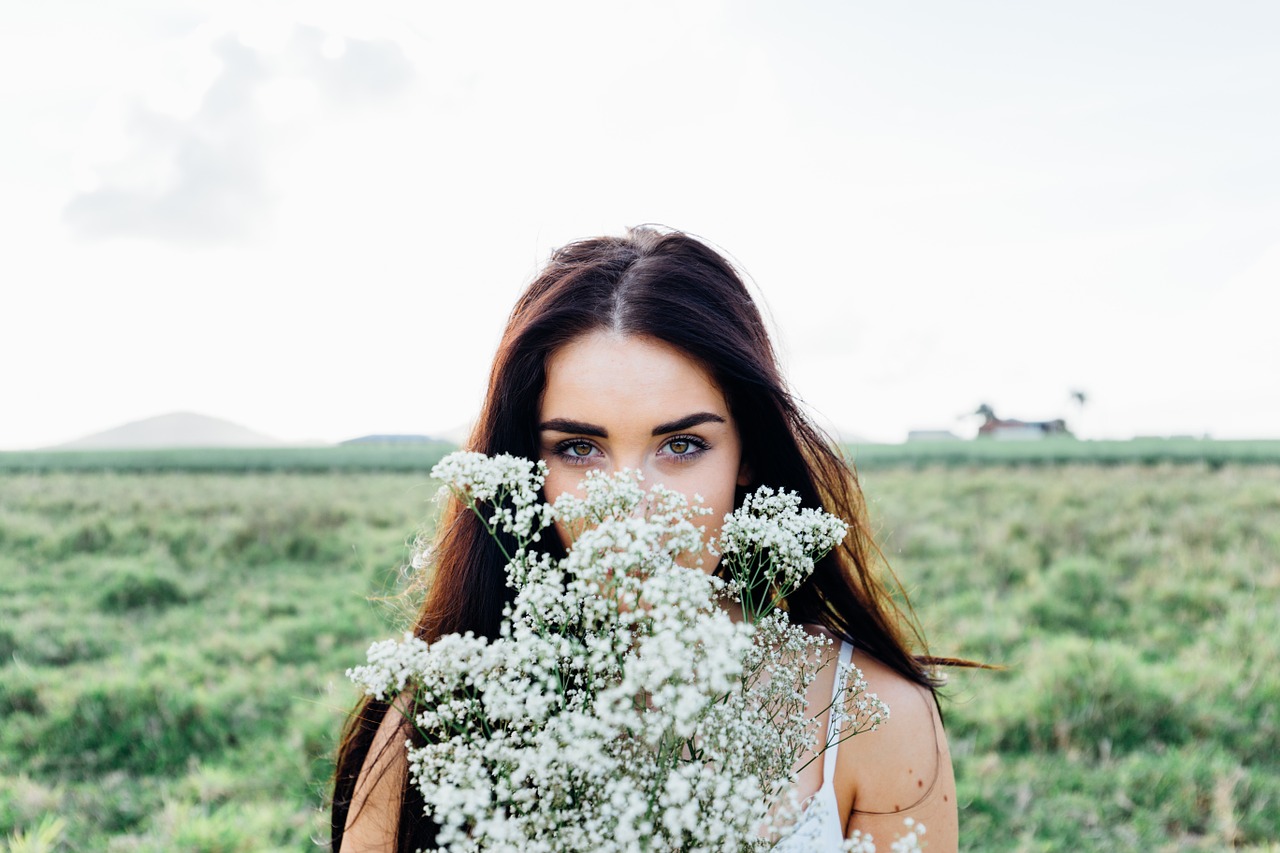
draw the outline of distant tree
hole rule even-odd
[[[1077,405],[1079,415],[1083,418],[1083,410],[1088,398],[1087,394],[1084,390],[1076,388],[1070,391],[1070,397]]]

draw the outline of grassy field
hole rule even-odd
[[[884,549],[912,594],[922,621],[938,650],[1007,665],[1006,673],[966,672],[953,675],[949,721],[959,781],[964,850],[1068,851],[1277,849],[1280,833],[1280,467],[1202,466],[1112,467],[1070,466],[1050,469],[1002,468],[871,471],[864,478]]]
[[[67,850],[305,850],[324,825],[319,810],[331,770],[329,759],[335,733],[356,695],[343,676],[346,667],[362,661],[369,640],[386,634],[395,612],[371,599],[395,589],[408,542],[428,514],[433,489],[422,477],[401,475],[62,474],[5,476],[0,482],[0,733],[0,839],[51,814],[66,818]]]
[[[367,444],[290,448],[240,448],[0,452],[0,472],[102,471],[143,473],[156,472],[275,472],[310,473],[361,472],[426,472],[455,446],[441,440],[420,444]],[[1069,437],[1033,441],[925,441],[896,444],[851,444],[844,449],[861,470],[903,467],[969,466],[998,464],[1027,465],[1097,464],[1104,465],[1204,464],[1214,467],[1226,464],[1280,464],[1280,440],[1218,441],[1189,438],[1153,438],[1118,441],[1080,441]]]
[[[362,472],[354,464],[290,473],[20,471],[0,476],[0,837],[14,844],[44,825],[60,850],[308,850],[324,832],[323,804],[334,737],[354,697],[342,670],[360,661],[370,640],[391,634],[399,611],[383,598],[399,587],[409,542],[429,515],[434,488],[420,473]],[[864,466],[863,481],[885,552],[908,588],[935,650],[1006,664],[1006,672],[957,672],[952,679],[948,717],[960,788],[962,849],[1004,851],[1280,849],[1280,466],[1201,461],[1152,465]]]
[[[446,454],[456,449],[455,445],[440,440],[422,443],[390,444],[366,444],[308,447],[260,448],[174,448],[147,450],[108,450],[0,452],[0,471],[17,473],[62,471],[130,473],[173,472],[205,473],[248,473],[427,472]]]
[[[1035,441],[1000,440],[948,441],[924,441],[899,444],[874,444],[852,445],[845,449],[861,471],[891,467],[961,467],[998,464],[1049,466],[1073,464],[1118,465],[1203,464],[1213,467],[1229,464],[1280,464],[1280,440],[1216,441],[1191,438],[1143,438],[1120,441],[1082,441],[1071,438],[1053,438]]]

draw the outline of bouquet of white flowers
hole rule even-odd
[[[347,672],[352,679],[381,700],[409,689],[422,746],[409,742],[409,782],[420,791],[442,851],[584,851],[767,850],[796,819],[795,767],[802,754],[822,751],[815,719],[824,709],[807,708],[806,691],[820,669],[825,640],[792,623],[779,603],[847,533],[844,522],[819,510],[800,508],[798,495],[761,488],[725,521],[717,544],[724,580],[695,567],[703,535],[693,520],[702,510],[662,487],[643,489],[636,474],[585,477],[583,498],[564,494],[552,505],[538,501],[546,466],[518,458],[461,452],[447,457],[431,472],[508,546],[508,583],[516,590],[497,639],[451,634],[428,645],[412,635],[373,644],[366,664]],[[870,693],[856,667],[840,668],[831,731],[848,737],[887,721],[889,708]],[[536,546],[553,523],[567,541],[567,555],[555,560]]]

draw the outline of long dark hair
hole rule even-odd
[[[646,227],[630,229],[624,236],[589,239],[560,248],[522,295],[511,314],[492,367],[484,405],[468,444],[471,450],[539,458],[538,413],[549,358],[560,347],[586,333],[601,329],[657,339],[689,355],[713,375],[741,432],[743,455],[755,485],[765,484],[798,492],[805,506],[821,507],[847,520],[851,529],[842,546],[820,561],[811,577],[786,599],[793,620],[821,625],[918,685],[934,689],[923,642],[914,620],[899,606],[880,577],[881,562],[870,533],[857,476],[830,441],[809,422],[786,387],[760,313],[734,266],[706,244],[686,234]],[[506,585],[502,552],[474,516],[453,501],[440,520],[434,554],[435,569],[415,625],[415,634],[429,642],[449,633],[468,631],[493,638],[498,634],[502,608],[513,592]],[[339,847],[357,778],[388,704],[365,699],[350,719],[338,751],[332,818],[333,850]],[[401,851],[431,845],[434,830],[412,785],[404,784],[398,836]],[[406,737],[416,734],[404,723]]]

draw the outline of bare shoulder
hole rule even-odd
[[[855,652],[852,662],[862,670],[869,689],[890,707],[890,719],[875,731],[864,732],[842,743],[838,752],[836,782],[838,802],[849,817],[846,828],[872,834],[884,846],[905,832],[904,819],[909,817],[926,826],[928,849],[933,853],[957,850],[958,821],[954,778],[947,738],[932,692],[865,654]]]
[[[379,725],[355,785],[345,825],[340,853],[385,853],[396,850],[400,806],[408,767],[402,724],[408,705],[407,694],[402,694],[390,707]]]

